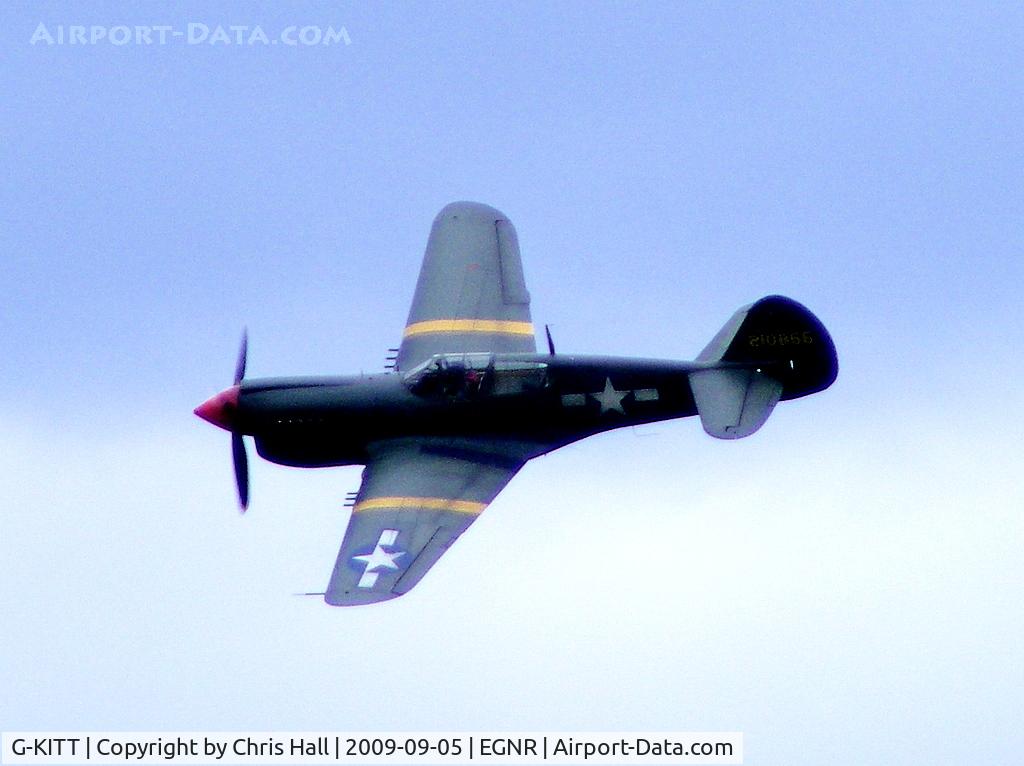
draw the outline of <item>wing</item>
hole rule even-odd
[[[398,370],[409,370],[436,353],[481,351],[504,352],[532,352],[536,350],[529,308],[529,294],[526,289],[515,229],[503,214],[492,208],[478,203],[458,202],[446,206],[437,216],[432,227],[412,304],[397,358]]]
[[[513,445],[497,447],[492,443],[436,441],[416,439],[374,445],[325,597],[330,605],[359,605],[390,599],[406,593],[473,522],[527,460]]]

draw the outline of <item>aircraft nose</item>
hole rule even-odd
[[[194,413],[201,418],[228,431],[232,431],[237,411],[240,392],[240,386],[236,385],[214,396],[195,409]]]

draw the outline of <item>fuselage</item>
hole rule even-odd
[[[605,430],[697,414],[687,375],[708,365],[702,363],[647,359],[527,354],[454,354],[412,373],[386,373],[354,376],[253,379],[244,381],[239,388],[236,408],[231,415],[230,430],[254,436],[261,457],[285,465],[309,467],[366,463],[370,444],[407,437],[441,439],[453,444],[461,437],[490,440],[503,445],[516,444],[524,460]]]

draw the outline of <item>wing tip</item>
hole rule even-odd
[[[492,206],[472,201],[456,201],[448,204],[436,216],[435,221],[458,217],[465,218],[482,218],[493,222],[499,220],[508,220],[507,216]]]
[[[323,594],[324,602],[330,606],[340,607],[359,606],[372,604],[394,599],[403,594],[390,591],[379,591],[354,589],[346,591],[329,591]]]

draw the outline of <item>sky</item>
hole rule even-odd
[[[744,731],[747,764],[1007,764],[1024,749],[1018,715],[1024,704],[1024,490],[1020,479],[1023,261],[1024,10],[1012,4],[962,3],[182,3],[175,6],[43,2],[0,5],[0,611],[0,730],[531,730]],[[296,470],[251,459],[252,507],[237,512],[227,435],[192,416],[192,408],[230,383],[242,327],[249,331],[249,376],[375,372],[400,337],[432,216],[458,198],[496,205],[517,225],[535,323],[550,324],[559,351],[692,359],[738,307],[774,292],[803,302],[829,327],[839,351],[840,378],[826,393],[780,405],[760,433],[736,443],[711,440],[692,419],[600,435],[530,463],[412,593],[376,607],[337,610],[295,593],[322,590],[330,576],[360,468]],[[55,38],[58,26],[257,26],[274,40],[289,26],[344,27],[348,40],[328,46],[190,43],[65,45],[31,42],[41,22]]]

